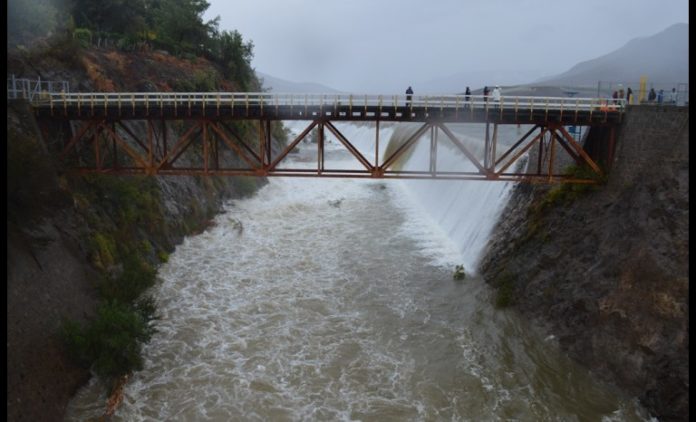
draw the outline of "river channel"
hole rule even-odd
[[[151,293],[155,296],[160,318],[155,323],[157,331],[144,350],[145,369],[134,374],[125,389],[124,400],[113,420],[180,421],[498,421],[639,421],[647,419],[635,400],[601,383],[563,355],[552,337],[546,337],[512,311],[493,307],[493,291],[473,272],[464,281],[453,281],[452,271],[466,253],[408,194],[408,183],[392,180],[273,178],[253,197],[229,202],[207,231],[185,239],[158,272],[159,281]],[[105,393],[94,378],[70,403],[67,420],[76,421],[99,417],[104,412]],[[312,165],[317,147],[303,143],[293,158],[298,165]],[[327,150],[327,163],[348,162],[348,153],[334,144]]]

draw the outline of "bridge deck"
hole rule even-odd
[[[398,96],[334,94],[201,93],[43,93],[31,101],[45,137],[56,126],[64,139],[59,157],[77,171],[117,174],[220,175],[458,179],[473,180],[511,180],[548,183],[596,183],[596,177],[578,178],[562,173],[556,164],[557,151],[564,152],[577,164],[591,168],[595,175],[602,176],[602,170],[564,127],[568,125],[608,126],[613,134],[613,127],[621,121],[625,109],[623,99],[611,104],[602,99],[542,97],[503,97],[497,102],[481,96]],[[387,157],[379,157],[379,125],[380,121],[419,122],[419,128]],[[337,121],[375,121],[375,157],[369,157],[362,152],[333,125]],[[330,169],[325,166],[325,130],[331,131],[360,165],[357,169]],[[286,168],[289,155],[312,130],[317,134],[317,163],[310,168]],[[430,132],[430,150],[428,168],[411,171],[396,170],[393,165]],[[448,127],[447,123],[487,123],[482,156],[470,148]],[[271,122],[279,120],[306,120],[309,124],[292,142],[281,150],[273,144]],[[438,142],[447,142],[464,155],[463,159],[473,164],[473,170],[445,171],[438,169]],[[497,144],[497,127],[501,124],[527,124],[533,126],[522,138],[509,147]],[[246,139],[237,134],[230,120],[258,121],[258,139]],[[535,171],[518,171],[515,162],[535,146],[539,153]],[[189,120],[188,129],[169,140],[166,121]],[[132,131],[125,122],[129,120],[146,121],[145,131]],[[233,155],[238,163],[231,167],[224,165]],[[608,149],[613,150],[612,134]],[[442,141],[438,141],[438,134],[444,134]],[[494,126],[490,137],[488,126]]]
[[[38,117],[54,117],[75,120],[86,120],[94,118],[113,118],[121,120],[146,119],[191,119],[202,118],[233,120],[312,120],[329,119],[335,121],[395,121],[488,122],[502,124],[536,124],[553,122],[570,125],[599,125],[619,122],[625,110],[623,99],[609,105],[605,99],[542,97],[502,97],[499,103],[481,96],[414,96],[410,102],[405,96],[311,94],[223,93],[60,93],[43,95],[33,101],[33,106]]]

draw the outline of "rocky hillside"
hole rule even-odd
[[[595,190],[580,190],[523,185],[517,187],[491,240],[481,267],[485,279],[498,289],[498,304],[506,305],[546,326],[570,356],[590,368],[600,377],[617,385],[636,397],[661,421],[688,421],[689,362],[688,301],[689,284],[688,245],[689,211],[688,108],[639,106],[630,108],[619,131],[616,158],[607,184]]]
[[[69,358],[61,332],[67,319],[81,323],[93,320],[104,300],[140,291],[128,285],[140,283],[139,290],[148,286],[143,282],[164,261],[184,236],[203,230],[225,199],[251,194],[264,183],[263,179],[234,177],[196,177],[78,176],[62,172],[52,149],[56,139],[42,139],[28,103],[8,101],[8,221],[8,257],[7,388],[8,420],[62,420],[67,403],[79,387],[90,378],[90,371]],[[132,90],[137,91],[201,91],[214,89],[237,90],[236,82],[224,79],[216,66],[202,58],[178,58],[164,52],[148,51],[125,52],[114,49],[79,48],[69,41],[46,42],[30,49],[17,48],[8,53],[9,72],[21,77],[71,81],[71,90],[88,91]],[[286,140],[282,126],[274,126],[273,139],[279,146]],[[259,136],[240,125],[239,130],[252,144]],[[173,124],[171,136],[177,135]]]

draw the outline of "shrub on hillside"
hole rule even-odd
[[[142,368],[143,361],[140,351],[142,343],[147,342],[150,338],[154,331],[148,322],[153,318],[152,314],[147,314],[149,308],[145,306],[138,308],[114,301],[102,304],[98,309],[96,318],[84,327],[74,321],[65,321],[62,328],[62,335],[70,356],[80,364],[90,368],[103,380],[109,382],[120,376]]]
[[[130,254],[125,257],[122,262],[122,270],[120,274],[116,275],[108,275],[99,285],[99,291],[102,298],[107,301],[117,301],[125,303],[131,303],[137,299],[145,290],[154,285],[156,278],[156,270],[142,260],[134,254]]]
[[[76,28],[73,32],[73,38],[78,41],[81,47],[86,48],[90,46],[92,42],[92,33],[89,29],[85,28]]]

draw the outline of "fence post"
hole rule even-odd
[[[30,98],[30,101],[32,101],[35,95],[39,94],[40,96],[41,90],[41,81],[40,76],[39,76],[36,87]]]

